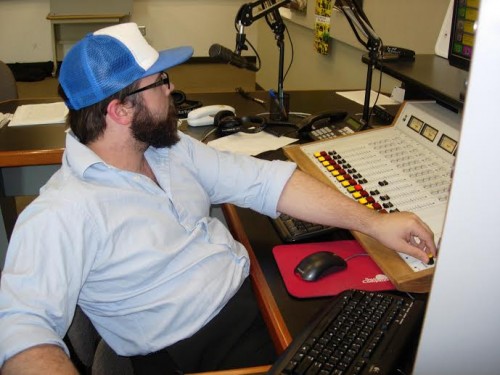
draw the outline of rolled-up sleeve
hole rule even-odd
[[[9,247],[0,285],[0,366],[12,356],[33,346],[44,344],[58,345],[68,352],[62,338],[71,322],[81,286],[87,269],[82,249],[85,243],[83,237],[88,236],[93,229],[81,230],[72,226],[76,222],[65,215],[55,214],[50,210],[43,211],[43,215],[38,212],[35,204],[23,211],[19,219]],[[68,233],[67,237],[60,234]]]
[[[188,139],[191,168],[198,177],[205,190],[209,195],[212,203],[216,204],[223,203],[231,203],[241,207],[250,208],[260,213],[273,217],[277,216],[277,204],[284,187],[296,168],[296,164],[291,162],[278,160],[268,161],[245,155],[218,151],[194,140]],[[172,165],[181,165],[181,160],[177,160]]]

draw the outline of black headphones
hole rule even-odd
[[[179,90],[175,90],[171,93],[177,112],[179,118],[187,118],[188,113],[193,110],[202,106],[201,101],[187,100],[185,93]]]
[[[214,125],[217,129],[216,132],[218,136],[223,136],[239,132],[250,133],[257,133],[265,129],[267,123],[264,117],[256,116],[237,117],[232,111],[224,110],[215,114],[214,119]]]

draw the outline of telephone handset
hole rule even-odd
[[[336,134],[336,131],[349,125],[344,123],[340,128],[337,124],[344,122],[347,116],[347,112],[343,111],[337,111],[327,110],[313,114],[301,120],[297,125],[299,136],[305,138],[320,139],[331,138],[341,134]],[[352,129],[353,132],[358,130]],[[323,133],[322,137],[318,136]]]

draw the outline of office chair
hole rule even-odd
[[[94,375],[133,375],[133,369],[129,359],[118,355],[108,346],[95,329],[90,320],[83,312],[80,307],[77,306],[73,320],[65,338],[67,344],[71,355],[71,359],[81,374]]]
[[[16,82],[15,78],[12,72],[8,66],[2,61],[0,61],[0,102],[2,101],[16,99],[18,98],[18,94]]]

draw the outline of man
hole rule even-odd
[[[151,373],[159,360],[161,373],[174,362],[184,371],[198,371],[222,368],[241,363],[237,358],[249,356],[243,366],[268,359],[265,344],[253,338],[260,322],[247,280],[250,265],[247,252],[217,219],[209,217],[210,205],[227,202],[246,207],[271,216],[281,212],[306,220],[363,232],[391,248],[409,254],[427,263],[428,254],[436,255],[432,232],[415,215],[408,213],[380,214],[364,207],[299,171],[293,163],[278,161],[269,162],[250,157],[219,152],[177,131],[175,110],[171,97],[174,87],[165,71],[191,57],[192,49],[185,46],[157,53],[144,39],[135,24],[129,23],[106,28],[87,36],[70,50],[62,65],[59,79],[69,111],[68,120],[70,126],[61,168],[42,189],[39,197],[20,215],[11,239],[2,277],[0,295],[0,362],[2,374],[31,373],[69,374],[74,371],[62,340],[72,320],[76,304],[87,314],[103,338],[118,354],[131,357],[136,373]],[[262,349],[265,354],[258,358],[250,358]]]

